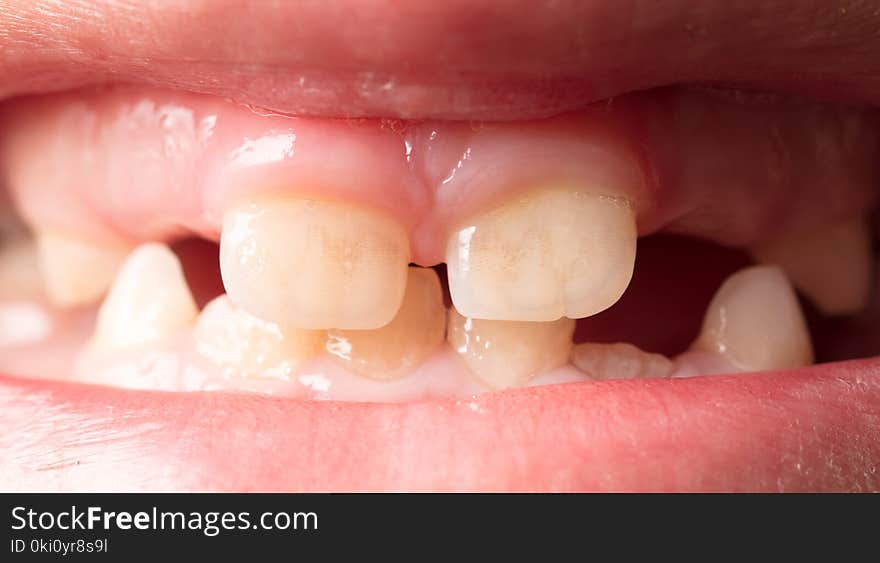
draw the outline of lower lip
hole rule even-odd
[[[309,402],[215,392],[173,393],[131,391],[102,387],[0,377],[0,408],[4,414],[0,453],[4,461],[3,482],[23,490],[341,490],[770,491],[880,491],[880,358],[821,365],[793,371],[679,379],[594,382],[528,388],[477,396],[469,400],[395,404]]]

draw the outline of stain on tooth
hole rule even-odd
[[[107,291],[114,279],[119,268],[131,250],[131,246],[120,244],[111,244],[88,241],[53,231],[44,231],[36,233],[36,240],[40,267],[42,271],[46,295],[52,303],[60,307],[73,307],[97,302]]]
[[[221,295],[207,304],[198,319],[194,333],[196,348],[198,353],[221,368],[225,376],[236,377],[260,377],[286,380],[297,371],[302,362],[317,355],[324,340],[324,331],[282,327],[275,323],[255,317],[235,306],[226,295]]]
[[[101,348],[126,348],[160,340],[193,326],[199,310],[187,285],[179,260],[165,244],[149,243],[137,247],[124,262],[99,310],[92,345]]]
[[[805,233],[782,238],[754,247],[751,252],[759,263],[778,265],[785,271],[793,284],[823,312],[830,315],[843,315],[856,313],[864,309],[870,296],[871,272],[872,267],[869,226],[866,218],[856,218]]]
[[[646,352],[629,343],[583,343],[574,346],[571,357],[573,365],[596,380],[647,378],[660,378],[669,376],[673,371],[673,363],[663,355]]]
[[[813,354],[810,336],[799,303],[792,287],[782,270],[774,266],[757,266],[744,269],[730,276],[717,291],[706,312],[701,332],[690,350],[718,353],[739,370],[748,371],[797,368],[813,363]]]
[[[591,316],[613,305],[621,296],[630,282],[635,259],[637,234],[635,216],[629,202],[622,198],[568,189],[547,189],[520,195],[500,206],[473,218],[459,226],[449,239],[446,252],[451,297],[456,308],[464,315],[477,319],[535,321],[552,321],[563,317],[576,318]]]
[[[406,232],[397,222],[376,211],[337,202],[277,198],[249,202],[228,212],[224,219],[220,247],[220,267],[226,292],[233,302],[255,316],[284,325],[312,329],[374,329],[388,324],[399,308],[405,291],[409,258],[409,244]]]
[[[567,363],[571,352],[575,321],[571,319],[561,319],[549,322],[500,321],[473,319],[462,315],[454,309],[449,309],[447,328],[447,342],[462,358],[472,373],[485,384],[494,389],[525,386],[534,376]]]
[[[406,374],[427,359],[444,340],[446,319],[446,313],[440,281],[435,270],[410,266],[404,299],[393,321],[381,328],[370,330],[329,330],[326,351],[349,370],[373,379],[396,379]]]

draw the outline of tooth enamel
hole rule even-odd
[[[611,344],[597,343],[583,343],[575,346],[572,351],[572,362],[577,368],[598,380],[666,377],[672,372],[673,366],[672,362],[663,355],[645,352],[630,343],[615,343]]]
[[[557,189],[529,193],[471,220],[455,231],[448,241],[446,258],[451,296],[456,308],[464,315],[482,319],[530,321],[552,321],[562,317],[581,318],[595,314],[613,305],[622,295],[631,280],[635,256],[637,232],[634,213],[628,201],[621,198],[569,190]]]
[[[812,346],[808,330],[795,293],[782,270],[774,266],[757,266],[744,269],[730,276],[717,291],[707,310],[700,335],[691,348],[720,354],[736,367],[744,371],[796,368],[811,364],[813,360]]]
[[[447,339],[452,348],[461,356],[472,373],[490,387],[496,389],[525,386],[533,376],[565,364],[571,351],[575,320],[563,319],[550,322],[532,322],[481,320],[464,317],[454,309],[449,309]]]
[[[220,263],[223,282],[232,301],[253,315],[287,326],[314,329],[374,329],[389,323],[400,306],[406,286],[409,246],[406,232],[394,221],[376,212],[335,202],[282,199],[268,199],[258,202],[251,202],[227,213],[223,225],[220,248]]]
[[[298,369],[302,362],[317,355],[324,340],[324,332],[282,327],[274,323],[255,317],[235,306],[226,295],[221,295],[206,305],[199,317],[194,331],[197,351],[204,357],[220,367],[226,376],[245,377],[262,377],[286,380]]]
[[[399,311],[389,324],[375,330],[332,330],[328,332],[326,350],[347,368],[362,375],[375,379],[392,379],[402,376],[425,360],[444,341],[446,314],[440,282],[435,270],[410,266],[405,295]]]
[[[835,225],[806,234],[779,239],[752,249],[752,253],[760,263],[778,265],[787,273],[792,283],[822,311],[827,314],[850,314],[862,310],[866,305],[870,294],[871,272],[871,255],[869,227],[865,217],[842,222]]]
[[[106,298],[99,309],[93,343],[101,348],[124,348],[158,340],[192,326],[196,319],[198,310],[188,287],[179,260],[165,244],[149,243],[137,247],[123,263]]]
[[[101,245],[52,231],[37,232],[36,238],[40,264],[43,273],[44,285],[48,298],[56,305],[63,307],[72,307],[96,302],[109,288],[119,268],[132,248],[122,245]]]

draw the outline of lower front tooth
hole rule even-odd
[[[311,329],[375,329],[390,322],[399,308],[405,290],[409,257],[409,242],[405,230],[393,220],[377,212],[337,202],[285,199],[277,198],[251,202],[227,213],[223,224],[220,248],[220,265],[224,285],[231,300],[251,314],[283,325]]]
[[[423,361],[444,341],[446,314],[440,280],[433,269],[410,267],[404,299],[396,316],[389,324],[375,330],[330,330],[325,349],[348,369],[374,379],[393,379],[405,374]]]
[[[206,305],[199,317],[195,329],[195,342],[198,353],[220,367],[226,376],[263,377],[285,380],[297,370],[303,361],[313,357],[319,353],[325,334],[321,331],[287,328],[253,316],[234,305],[226,295],[221,295]]]
[[[40,265],[43,273],[44,285],[48,298],[56,305],[62,307],[72,307],[96,302],[109,288],[120,266],[132,248],[123,244],[101,244],[83,240],[51,231],[44,231],[36,233],[36,239]]]
[[[613,305],[623,294],[631,279],[635,257],[637,232],[634,212],[627,200],[617,197],[568,189],[549,189],[523,195],[460,226],[449,239],[446,257],[452,301],[463,315],[480,319],[528,321],[552,321],[562,317],[579,318],[593,315]]]
[[[730,276],[717,291],[706,312],[701,333],[690,349],[718,353],[740,370],[749,371],[796,368],[811,364],[813,360],[812,345],[807,327],[795,293],[782,270],[773,266],[757,266],[744,269]]]
[[[575,323],[573,319],[562,319],[550,322],[531,322],[482,320],[464,317],[454,309],[449,309],[447,329],[447,339],[452,348],[461,356],[473,374],[491,388],[499,389],[526,385],[534,376],[565,364],[569,360]]]
[[[856,218],[805,234],[787,237],[753,248],[752,253],[758,262],[778,265],[786,272],[793,284],[823,312],[830,315],[857,313],[865,307],[870,296],[871,270],[872,265],[869,228],[866,218]]]
[[[101,348],[125,348],[159,340],[188,328],[195,322],[198,310],[183,274],[180,262],[172,251],[164,244],[150,243],[138,246],[124,262],[106,298],[99,309],[93,342],[94,346]]]
[[[572,363],[579,369],[597,380],[645,378],[660,378],[668,376],[672,372],[673,366],[671,361],[663,355],[645,352],[630,343],[583,343],[575,346],[572,352]]]

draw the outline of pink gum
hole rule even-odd
[[[6,171],[23,213],[30,222],[97,238],[113,235],[139,240],[173,239],[188,231],[216,240],[225,210],[239,200],[267,194],[352,201],[388,212],[410,230],[413,261],[426,265],[442,262],[446,233],[455,220],[505,193],[554,183],[637,198],[643,190],[640,168],[623,145],[623,135],[611,135],[606,128],[590,128],[591,115],[509,124],[475,124],[460,122],[405,122],[386,120],[335,120],[266,115],[219,98],[163,91],[145,92],[119,88],[97,94],[82,92],[18,101],[13,119],[7,122],[3,153]]]

